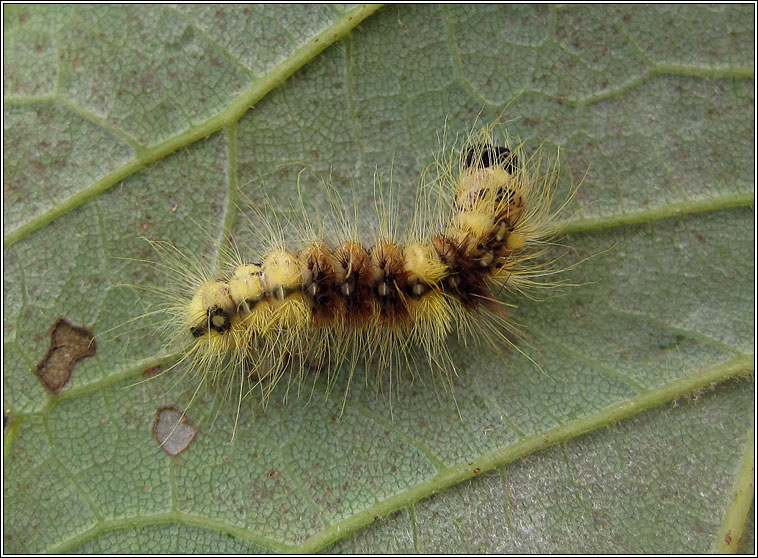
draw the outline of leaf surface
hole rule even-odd
[[[753,538],[740,540],[752,503],[754,364],[754,92],[753,6],[419,6],[343,8],[335,6],[18,6],[4,10],[4,409],[4,551],[9,552],[310,552],[323,548],[351,552],[702,552],[741,549],[752,553]],[[503,356],[450,341],[458,367],[453,402],[429,376],[399,386],[392,402],[370,382],[354,381],[343,411],[341,397],[273,397],[265,412],[244,407],[233,444],[234,412],[175,374],[133,385],[165,356],[159,335],[138,327],[111,331],[151,308],[151,295],[131,286],[160,287],[161,275],[136,261],[156,258],[142,237],[168,241],[205,262],[214,260],[227,230],[245,248],[254,236],[238,206],[266,201],[283,217],[297,217],[300,194],[306,207],[326,217],[331,208],[319,178],[328,175],[337,192],[360,207],[361,223],[372,229],[375,168],[401,194],[401,217],[410,216],[420,175],[439,149],[439,134],[464,135],[478,118],[493,119],[505,109],[510,131],[532,148],[561,149],[570,174],[583,182],[564,225],[572,262],[588,259],[565,274],[574,286],[539,301],[520,299],[512,315],[527,331],[526,351],[544,372],[515,350]],[[94,330],[98,354],[80,361],[60,396],[49,395],[34,374],[50,343],[49,329],[60,315]],[[201,430],[186,451],[172,458],[151,436],[156,410],[165,405],[188,406],[188,416]]]

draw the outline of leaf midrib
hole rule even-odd
[[[719,195],[708,198],[669,203],[659,206],[639,211],[605,216],[577,218],[569,221],[560,229],[561,233],[583,232],[629,225],[646,223],[673,217],[677,217],[689,214],[721,210],[739,207],[752,206],[754,202],[754,192],[741,192],[737,193]]]

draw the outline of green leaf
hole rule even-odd
[[[418,6],[344,8],[337,6],[7,6],[4,13],[4,409],[4,552],[311,552],[327,547],[334,552],[753,552],[754,538],[741,538],[753,497],[754,228],[754,6]],[[406,202],[400,216],[410,215],[420,174],[434,159],[443,129],[453,137],[504,111],[510,131],[531,149],[560,147],[569,173],[582,182],[564,230],[575,261],[590,258],[564,275],[574,286],[540,301],[522,299],[512,314],[527,332],[526,351],[544,372],[515,350],[502,357],[450,341],[458,369],[452,400],[429,374],[397,386],[395,397],[375,393],[374,382],[355,381],[342,411],[342,397],[290,392],[286,404],[277,393],[264,412],[244,404],[233,443],[235,412],[208,391],[194,392],[178,370],[136,383],[165,357],[160,337],[136,323],[110,331],[151,308],[146,288],[160,286],[160,274],[136,261],[156,258],[142,237],[173,242],[182,251],[212,262],[227,230],[243,248],[249,245],[250,228],[237,206],[267,199],[285,216],[297,215],[299,181],[306,208],[329,211],[320,177],[328,175],[342,197],[355,197],[363,223],[372,220],[375,168]],[[49,329],[60,315],[95,332],[98,354],[80,361],[60,395],[49,394],[34,374],[50,343]],[[163,405],[189,406],[188,417],[200,427],[196,439],[180,455],[168,456],[152,438],[154,416]]]

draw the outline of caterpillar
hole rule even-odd
[[[359,362],[379,371],[409,370],[412,377],[420,367],[431,369],[449,384],[456,371],[448,346],[452,342],[491,345],[496,350],[515,345],[512,338],[520,334],[500,293],[524,294],[534,287],[551,285],[541,278],[556,271],[545,257],[558,230],[557,218],[573,196],[574,189],[558,207],[553,208],[558,174],[558,157],[545,164],[541,149],[528,157],[522,144],[495,138],[495,123],[472,132],[462,145],[441,153],[431,171],[424,174],[412,226],[402,235],[397,235],[391,212],[370,244],[361,243],[355,222],[351,228],[338,195],[332,205],[344,218],[326,234],[327,224],[313,221],[301,202],[301,243],[287,243],[278,223],[262,210],[253,208],[249,223],[266,246],[254,255],[231,242],[221,251],[218,268],[210,271],[200,262],[191,262],[168,242],[153,242],[170,283],[161,312],[167,344],[181,355],[174,367],[186,362],[189,374],[236,392],[240,402],[255,386],[262,389],[264,401],[284,375],[299,385],[307,375],[326,375],[328,392],[341,370],[348,374],[347,387]]]

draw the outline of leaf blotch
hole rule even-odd
[[[173,405],[167,405],[159,408],[156,412],[153,428],[153,434],[160,447],[169,455],[174,456],[184,451],[193,441],[197,435],[198,429],[194,422],[189,419],[182,410]]]
[[[142,373],[142,377],[152,377],[158,375],[161,371],[162,373],[162,367],[163,366],[157,365],[146,368]]]
[[[36,374],[46,389],[52,393],[57,395],[70,380],[73,368],[77,362],[87,357],[95,355],[97,348],[94,338],[89,329],[74,325],[66,319],[61,316],[51,328],[51,343],[46,355],[37,365]]]

